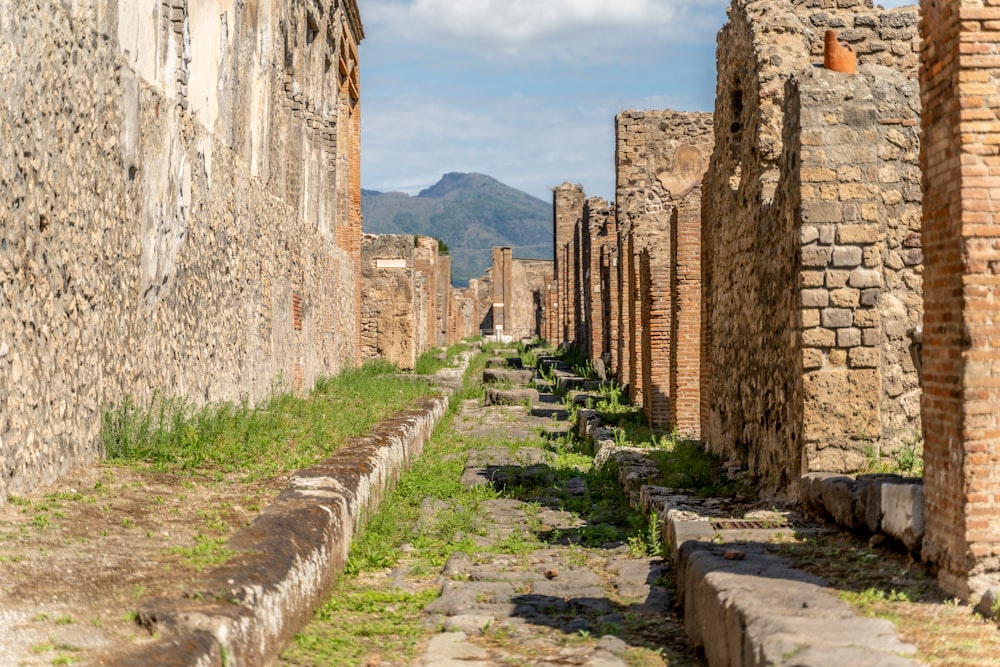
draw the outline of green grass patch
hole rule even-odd
[[[340,587],[316,613],[314,622],[295,637],[293,643],[282,657],[283,664],[317,665],[364,665],[364,659],[373,648],[382,654],[399,656],[408,661],[416,659],[417,645],[426,632],[420,621],[420,614],[424,606],[437,596],[437,589],[415,592],[396,590],[344,590]]]
[[[126,464],[144,462],[162,470],[212,468],[226,472],[243,472],[250,481],[305,467],[326,457],[349,437],[363,435],[378,421],[406,408],[416,400],[435,391],[428,383],[395,377],[396,367],[384,362],[370,362],[359,368],[347,370],[334,377],[318,379],[315,389],[305,398],[277,392],[255,407],[246,401],[197,407],[182,398],[155,396],[148,408],[140,406],[130,399],[103,414],[101,438],[106,458],[113,463]]]
[[[208,537],[199,533],[195,538],[196,544],[191,547],[174,547],[168,551],[178,554],[182,557],[182,563],[197,570],[201,570],[220,565],[236,553],[225,547],[226,537]]]

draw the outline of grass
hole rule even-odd
[[[461,551],[478,562],[500,554],[517,561],[540,549],[560,545],[572,555],[579,555],[579,566],[588,565],[593,558],[604,559],[610,546],[631,544],[636,556],[659,552],[659,522],[630,509],[613,466],[595,469],[591,458],[573,449],[579,444],[567,438],[553,443],[539,436],[522,441],[502,441],[469,434],[457,428],[455,416],[464,399],[483,399],[483,388],[477,385],[486,360],[494,352],[489,347],[470,361],[464,387],[452,397],[452,410],[426,445],[423,453],[371,517],[351,548],[348,564],[330,598],[280,658],[283,665],[417,664],[424,642],[440,628],[428,627],[420,611],[439,594],[437,577],[448,558]],[[539,474],[506,476],[509,485],[464,486],[459,482],[469,450],[507,446],[514,454],[520,447],[549,448],[548,463],[530,467]],[[521,500],[527,529],[495,535],[483,504],[498,497]],[[575,528],[554,529],[541,523],[542,496],[551,501],[555,493],[560,509],[573,515]],[[630,613],[621,627],[607,630],[638,637],[659,635],[664,618],[640,619]],[[487,628],[479,639],[509,642],[504,623]],[[663,664],[658,650],[642,648],[631,652],[656,657],[629,664]],[[583,478],[586,489],[578,495],[565,490],[564,481]],[[510,472],[517,473],[523,468],[517,463]]]
[[[1000,654],[1000,636],[996,625],[971,612],[969,608],[948,599],[937,586],[935,577],[928,567],[891,548],[872,547],[845,531],[793,539],[786,543],[767,545],[769,551],[790,559],[795,567],[823,578],[836,595],[853,606],[863,615],[888,619],[898,627],[902,639],[918,646],[918,661],[939,667],[966,665],[996,665]]]
[[[180,398],[157,395],[146,408],[128,399],[115,409],[105,411],[102,420],[101,439],[108,462],[117,464],[150,463],[158,470],[196,470],[210,468],[225,472],[242,472],[248,482],[308,466],[327,456],[351,436],[363,435],[379,420],[403,409],[434,390],[427,383],[395,377],[396,367],[384,362],[370,362],[359,368],[347,370],[334,377],[320,379],[308,397],[302,398],[274,391],[269,399],[254,407],[246,401],[197,407]]]
[[[909,477],[923,477],[923,441],[922,434],[918,431],[903,440],[897,449],[886,456],[871,441],[866,441],[863,449],[865,460],[865,469],[861,472],[868,473],[886,473],[897,474]]]

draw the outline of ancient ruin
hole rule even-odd
[[[358,41],[364,36],[355,2],[186,3],[142,0],[135,2],[9,3],[2,8],[4,105],[0,107],[0,127],[4,127],[0,180],[7,217],[0,236],[0,502],[97,455],[101,410],[131,396],[142,404],[158,392],[176,393],[197,402],[260,397],[278,380],[300,390],[360,358],[360,214]]]
[[[616,119],[618,185],[614,204],[587,198],[580,186],[565,183],[554,190],[555,267],[545,294],[545,334],[552,343],[572,345],[603,363],[643,409],[651,425],[685,434],[754,475],[764,489],[797,498],[800,478],[864,470],[867,461],[925,437],[925,485],[902,487],[921,530],[927,513],[922,557],[938,565],[944,589],[975,598],[998,586],[1000,524],[990,490],[996,482],[990,452],[995,430],[991,326],[993,245],[990,240],[995,68],[993,8],[938,6],[924,16],[921,42],[916,7],[882,10],[864,2],[735,0],[718,39],[718,84],[715,113],[625,112]]]

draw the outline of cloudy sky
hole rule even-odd
[[[725,17],[726,1],[709,0],[359,0],[366,36],[361,45],[363,186],[368,189],[405,191],[412,194],[435,183],[445,171],[482,172],[548,201],[551,188],[565,181],[582,183],[589,194],[613,197],[613,117],[624,109],[710,110],[714,93],[714,38]]]
[[[564,181],[581,183],[589,195],[613,198],[614,114],[627,109],[712,110],[715,82],[715,34],[725,21],[725,0],[358,0],[367,35],[361,45],[363,186],[368,189],[416,193],[451,171],[483,173],[549,201],[552,188]]]

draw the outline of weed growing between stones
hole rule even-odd
[[[518,570],[528,568],[539,553],[562,554],[549,576],[559,578],[566,567],[601,568],[612,553],[627,559],[628,540],[654,541],[647,517],[630,510],[613,466],[596,469],[568,436],[552,441],[530,433],[523,439],[481,434],[475,424],[478,407],[457,415],[463,400],[472,399],[481,407],[483,390],[475,387],[490,350],[472,359],[464,388],[452,398],[453,412],[440,425],[411,470],[405,474],[353,544],[347,568],[325,606],[280,658],[285,665],[340,664],[417,664],[425,644],[441,630],[420,610],[441,592],[441,574],[449,582],[465,581],[468,576],[456,562]],[[624,603],[622,624],[600,622],[601,612],[578,609],[572,613],[586,617],[595,634],[622,634],[635,642],[629,653],[639,657],[628,664],[664,665],[660,652],[663,632],[663,615],[625,612],[630,603]],[[459,481],[479,459],[505,461],[496,465],[492,483],[469,486]],[[512,627],[500,620],[476,633],[476,642],[506,644]],[[594,644],[594,638],[555,632],[551,641]],[[518,595],[528,595],[532,585],[528,579],[514,586]],[[497,515],[507,517],[510,523],[496,522]],[[552,605],[566,605],[554,597]],[[500,412],[488,412],[492,421]]]
[[[434,392],[428,383],[395,377],[396,368],[384,362],[371,362],[359,368],[347,370],[334,377],[320,379],[308,397],[302,398],[275,391],[269,399],[253,407],[247,401],[210,405],[198,408],[183,399],[156,396],[148,407],[141,407],[128,398],[118,408],[104,411],[101,438],[106,457],[112,464],[149,463],[159,470],[212,468],[225,472],[241,472],[251,481],[306,467],[326,457],[349,437],[363,435],[379,420],[404,409],[416,400]]]

